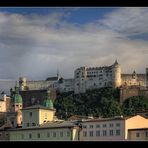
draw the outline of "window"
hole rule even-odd
[[[110,127],[113,127],[113,124],[111,122]]]
[[[96,131],[96,136],[100,136],[100,131]]]
[[[120,127],[120,123],[118,123],[117,122],[116,127]]]
[[[87,128],[87,125],[83,125],[83,128]]]
[[[146,137],[148,137],[148,130],[145,134]]]
[[[53,137],[56,137],[56,132],[53,132]]]
[[[96,125],[96,128],[100,128],[100,125]]]
[[[93,131],[90,131],[89,135],[90,133],[90,137],[93,137]]]
[[[14,127],[14,121],[13,121],[11,123]]]
[[[32,134],[30,132],[29,136],[30,140],[32,138]]]
[[[37,138],[40,138],[40,133],[38,133],[37,136]]]
[[[107,135],[107,131],[105,130],[103,130],[103,136],[106,136]]]
[[[21,138],[24,139],[24,134],[21,134]]]
[[[36,126],[36,124],[34,123],[32,123],[32,126]]]
[[[117,136],[120,135],[120,130],[116,130],[116,134]]]
[[[136,137],[140,137],[140,133],[136,133]]]
[[[30,117],[32,117],[32,112],[30,112]]]
[[[93,128],[93,125],[90,125],[90,128]]]
[[[87,136],[87,132],[85,130],[83,133],[83,137],[86,137]]]
[[[103,128],[107,127],[106,126],[106,124],[103,124]]]
[[[113,136],[113,130],[110,130],[109,133],[110,136]]]
[[[70,132],[68,131],[67,133],[67,137],[69,137],[70,136]]]
[[[47,135],[47,137],[50,137],[50,132],[48,132]]]
[[[60,137],[63,137],[63,132],[60,132]]]
[[[27,127],[29,127],[29,123],[27,123]]]
[[[17,107],[19,106],[17,105],[16,105]]]
[[[45,119],[47,119],[48,115],[46,111],[45,115]]]

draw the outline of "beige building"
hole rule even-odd
[[[23,115],[23,121],[22,128],[17,128],[9,130],[9,133],[10,141],[54,141],[65,141],[78,140],[79,134],[79,128],[74,122],[58,120],[55,116],[55,110],[53,107],[53,105],[51,99],[50,100],[49,98],[44,101],[44,106],[40,105],[36,105],[22,109]]]
[[[54,120],[55,114],[56,109],[55,111],[55,109],[51,109],[41,105],[35,105],[33,106],[24,108],[23,110],[22,108],[23,114],[23,122],[22,127],[24,128],[29,127],[38,126],[44,123],[49,122]]]
[[[138,129],[129,129],[128,131],[129,135],[128,133],[128,139],[131,140],[138,140],[138,141],[142,140],[143,141],[148,140],[148,128],[140,128]]]
[[[137,74],[134,70],[132,74],[121,74],[122,82],[122,86],[139,86],[146,87],[146,74]]]
[[[5,94],[1,95],[0,96],[0,112],[9,112],[10,110],[10,97],[9,97]]]
[[[92,141],[107,140],[111,141],[124,140],[130,140],[129,137],[129,133],[128,131],[132,129],[143,128],[148,128],[148,119],[145,118],[139,115],[135,115],[137,116],[129,117],[130,118],[124,117],[107,118],[93,119],[87,120],[82,122],[82,129],[80,135],[80,140],[83,141]]]
[[[78,140],[78,129],[79,129],[74,123],[66,121],[59,121],[55,122],[52,122],[46,123],[38,127],[35,127],[23,128],[11,130],[9,131],[10,135],[10,141],[73,141]]]

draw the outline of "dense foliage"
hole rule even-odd
[[[54,106],[57,110],[56,115],[60,118],[66,119],[73,115],[81,115],[85,116],[92,115],[98,117],[110,117],[122,115],[132,115],[139,111],[148,110],[148,98],[144,97],[133,97],[128,99],[121,105],[119,101],[120,95],[120,90],[118,89],[109,88],[105,87],[105,88],[96,89],[94,90],[90,90],[85,93],[76,95],[72,92],[67,93],[57,94],[57,98],[55,102],[54,101]]]
[[[136,96],[138,97],[132,97],[126,100],[125,101],[122,107],[123,109],[123,113],[126,115],[133,115],[137,113],[137,112],[141,112],[148,111],[148,97],[140,96]]]

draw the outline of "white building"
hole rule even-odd
[[[76,94],[79,93],[85,93],[86,91],[86,90],[98,88],[105,87],[116,87],[114,88],[121,86],[121,70],[120,66],[116,60],[114,64],[110,66],[98,67],[88,67],[90,68],[85,67],[81,67],[75,70],[74,75],[75,83],[74,90]]]
[[[148,119],[145,118],[139,115],[135,115],[137,116],[129,117],[130,118],[126,117],[125,118],[121,116],[121,117],[110,118],[106,118],[94,119],[87,120],[82,122],[82,128],[80,136],[80,140],[83,141],[92,141],[107,140],[111,141],[116,140],[130,140],[132,139],[128,137],[132,134],[129,134],[129,130],[133,129],[146,128],[148,127]]]
[[[74,91],[74,79],[65,79],[61,78],[60,80],[59,78],[59,81],[55,83],[54,84],[54,88],[58,90],[60,92],[67,92]]]

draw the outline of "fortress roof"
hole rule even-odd
[[[48,81],[54,81],[58,80],[58,79],[57,75],[56,77],[49,77],[45,80]]]

